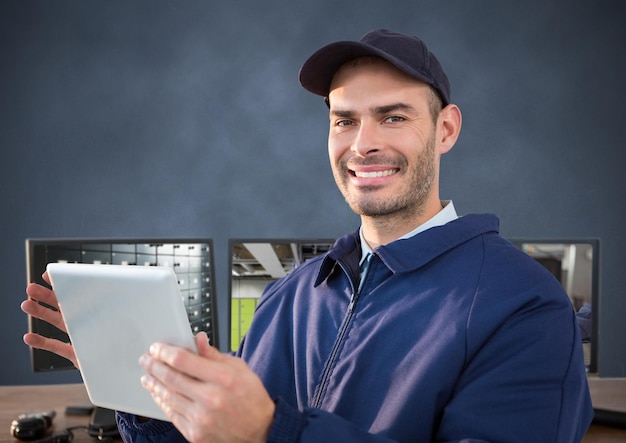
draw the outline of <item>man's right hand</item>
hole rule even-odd
[[[45,287],[35,283],[30,283],[27,287],[26,292],[29,298],[21,303],[21,308],[25,313],[49,323],[61,330],[67,332],[61,312],[59,308],[56,296],[53,291]],[[69,360],[78,368],[76,357],[72,345],[58,340],[45,337],[38,334],[30,332],[24,335],[23,339],[26,344],[32,347],[49,351]],[[43,277],[46,282],[51,283],[46,272]],[[57,309],[51,309],[38,303],[42,302]]]

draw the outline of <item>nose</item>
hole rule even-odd
[[[351,151],[360,156],[364,157],[370,154],[377,152],[381,149],[381,142],[378,127],[375,123],[363,121],[360,124],[354,140],[351,146]]]

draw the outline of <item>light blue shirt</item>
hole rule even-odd
[[[410,238],[430,228],[444,225],[451,221],[456,220],[458,217],[452,201],[442,201],[443,208],[437,214],[427,221],[408,233],[399,238],[397,240]],[[373,251],[365,240],[362,233],[362,227],[359,232],[362,252],[360,263],[361,270],[361,278],[363,276],[366,266],[363,266],[366,259],[371,255]]]

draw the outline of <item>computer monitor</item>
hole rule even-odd
[[[576,311],[582,338],[586,365],[589,373],[596,373],[598,360],[599,300],[600,242],[598,238],[569,239],[547,239],[517,238],[511,240],[517,247],[532,257],[552,273],[561,283],[568,295],[574,310]]]
[[[260,239],[229,239],[231,277],[229,281],[230,307],[230,328],[229,347],[230,351],[236,351],[249,327],[258,302],[267,284],[287,275],[308,259],[329,251],[334,243],[334,239]]]
[[[108,264],[146,266],[168,266],[173,268],[177,275],[182,297],[188,314],[190,326],[195,333],[204,331],[208,334],[210,343],[218,344],[213,245],[212,239],[183,238],[173,239],[80,239],[46,238],[46,239],[26,239],[27,276],[28,282],[34,282],[47,286],[41,277],[48,263],[57,262]],[[71,362],[50,352],[31,348],[31,362],[33,371],[40,372],[74,368]],[[29,317],[29,330],[45,336],[69,342],[67,334],[48,323],[33,317]]]

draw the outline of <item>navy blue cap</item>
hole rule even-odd
[[[450,87],[448,79],[438,60],[418,37],[384,30],[375,30],[366,34],[358,41],[340,41],[324,46],[307,59],[300,70],[299,79],[302,86],[309,91],[320,96],[327,97],[333,77],[341,66],[348,60],[363,56],[377,56],[384,59],[408,75],[432,86],[438,93],[445,107],[450,101]]]

